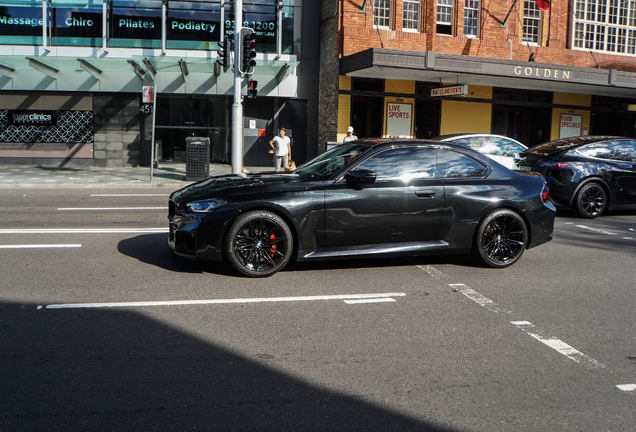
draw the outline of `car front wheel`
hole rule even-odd
[[[265,277],[270,276],[282,269],[291,258],[293,246],[293,238],[291,230],[285,221],[276,214],[266,211],[251,211],[238,217],[230,227],[225,245],[225,255],[230,264],[239,272],[250,277]]]
[[[474,254],[478,261],[488,267],[499,268],[507,267],[515,263],[521,257],[525,250],[527,241],[527,228],[525,223],[519,215],[513,211],[505,209],[500,209],[489,213],[480,223],[476,234],[475,243]]]
[[[576,196],[574,204],[574,209],[581,217],[590,219],[601,215],[605,211],[607,204],[607,195],[603,187],[597,183],[588,183],[580,189]]]

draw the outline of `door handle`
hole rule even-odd
[[[435,196],[435,191],[431,190],[420,190],[415,192],[415,195],[420,198],[431,198]]]

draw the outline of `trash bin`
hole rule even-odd
[[[201,180],[209,178],[210,158],[210,141],[208,137],[186,137],[186,180]]]

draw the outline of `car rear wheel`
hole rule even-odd
[[[480,222],[476,235],[474,253],[475,257],[483,264],[488,267],[499,268],[507,267],[515,263],[521,257],[525,250],[528,236],[526,224],[518,214],[510,210],[504,209],[500,209],[490,213]]]
[[[600,216],[605,211],[607,204],[607,195],[603,187],[597,183],[588,183],[580,189],[576,196],[574,204],[574,209],[581,217],[590,219]]]
[[[287,264],[291,257],[293,246],[293,237],[290,229],[286,222],[276,214],[266,211],[253,211],[244,214],[236,219],[229,230],[225,246],[225,254],[229,262],[238,272],[250,277],[266,277],[272,275],[280,270]]]

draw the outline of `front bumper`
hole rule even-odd
[[[222,261],[222,248],[225,231],[230,221],[241,212],[230,208],[225,209],[221,208],[206,214],[195,214],[184,212],[179,212],[169,215],[169,232],[168,243],[177,255],[187,258],[205,261]]]

